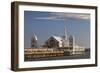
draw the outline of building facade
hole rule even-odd
[[[45,47],[52,48],[64,48],[70,51],[71,54],[83,54],[85,50],[85,48],[83,47],[78,46],[75,42],[75,37],[71,35],[69,35],[71,36],[67,35],[67,31],[65,26],[64,33],[64,35],[62,36],[56,36],[54,35],[49,38],[45,43],[45,45],[44,43]]]
[[[70,36],[67,34],[67,30],[65,26],[64,33],[64,35],[62,36],[56,36],[54,35],[47,39],[43,45],[41,46],[45,48],[57,49],[58,48],[63,50],[66,51],[70,52],[70,54],[84,54],[82,53],[86,50],[84,49],[86,48],[78,46],[75,42],[75,37],[71,35]],[[31,39],[31,48],[37,48],[38,47],[37,40],[37,35],[36,37],[35,33]]]

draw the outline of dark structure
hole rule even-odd
[[[50,48],[58,48],[59,46],[59,42],[52,36],[46,41],[44,46]]]

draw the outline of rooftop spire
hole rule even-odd
[[[64,30],[64,36],[66,40],[67,38],[67,30],[65,25]]]
[[[33,35],[31,39],[31,46],[32,48],[36,48],[37,46],[37,40],[38,40],[36,35],[33,33]]]

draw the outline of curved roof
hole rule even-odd
[[[58,36],[53,35],[52,37],[58,41],[58,42],[62,42],[62,38]]]

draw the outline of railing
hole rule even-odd
[[[61,56],[65,56],[72,55],[74,51],[74,55],[75,54],[81,54],[83,51],[82,50],[76,51],[71,50],[73,49],[64,48],[60,49],[54,48],[27,48],[25,49],[24,50],[25,61],[26,60],[37,58],[51,57]]]

